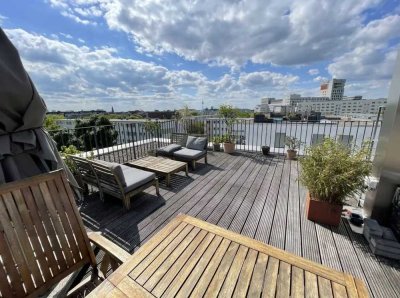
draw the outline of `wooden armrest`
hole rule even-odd
[[[89,232],[88,235],[89,240],[104,251],[109,254],[120,262],[122,263],[126,261],[131,255],[123,249],[101,235],[100,232]]]

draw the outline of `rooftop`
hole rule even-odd
[[[132,209],[126,213],[118,200],[109,199],[102,203],[95,192],[80,202],[80,212],[88,229],[102,231],[105,236],[132,253],[178,214],[184,213],[272,245],[295,254],[338,270],[347,272],[365,281],[372,297],[400,297],[400,263],[395,261],[375,256],[371,251],[363,235],[353,232],[347,220],[343,219],[338,228],[320,225],[306,219],[304,208],[306,191],[297,180],[300,169],[298,162],[288,160],[280,155],[267,158],[258,153],[236,153],[232,155],[216,152],[209,152],[209,165],[201,164],[186,177],[183,172],[173,176],[171,189],[165,186],[165,180],[161,180],[161,196],[157,197],[152,187],[132,201]]]

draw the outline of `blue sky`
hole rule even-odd
[[[226,103],[245,108],[253,108],[264,97],[282,98],[291,93],[319,96],[319,82],[335,77],[348,79],[344,95],[362,95],[366,98],[386,97],[400,41],[400,0],[383,1],[375,0],[304,0],[300,1],[222,0],[218,1],[144,0],[14,0],[0,2],[0,25],[18,49],[25,66],[50,110],[111,109],[112,105],[116,111],[136,110],[175,109],[188,105],[193,108],[201,108],[201,102],[210,107]]]

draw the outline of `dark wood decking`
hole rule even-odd
[[[125,213],[119,201],[109,199],[103,204],[95,194],[85,199],[80,206],[81,213],[88,228],[101,231],[109,238],[132,253],[174,217],[180,213],[187,214],[253,238],[338,270],[345,271],[365,281],[373,297],[400,297],[400,263],[383,258],[378,258],[372,254],[363,236],[352,232],[348,224],[344,219],[338,228],[316,224],[306,219],[304,214],[305,190],[297,181],[299,166],[296,161],[285,160],[283,156],[266,158],[258,154],[239,154],[233,155],[209,152],[209,165],[200,164],[195,171],[190,173],[190,177],[185,177],[183,172],[172,177],[172,188],[165,187],[165,181],[161,181],[161,197],[156,197],[154,188],[132,200],[132,210]]]

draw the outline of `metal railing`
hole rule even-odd
[[[213,118],[202,119],[194,118],[179,121],[175,120],[167,120],[153,121],[157,124],[150,130],[143,121],[121,123],[117,122],[107,126],[96,126],[50,131],[50,135],[55,139],[59,150],[64,146],[74,145],[79,151],[93,155],[97,158],[121,163],[148,155],[156,149],[169,144],[171,133],[180,132],[208,134],[210,145],[214,136],[224,136],[229,131],[223,119]],[[300,155],[304,153],[305,148],[322,141],[324,137],[330,137],[338,140],[349,146],[360,146],[364,141],[371,140],[370,147],[371,156],[374,156],[381,126],[381,121],[343,121],[315,122],[277,121],[273,123],[254,123],[253,119],[238,119],[231,130],[236,142],[236,151],[261,152],[261,146],[269,146],[272,153],[285,154],[285,137],[294,137],[300,141],[300,146],[298,150]]]

